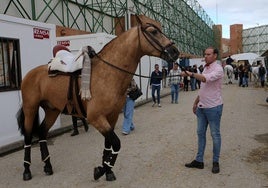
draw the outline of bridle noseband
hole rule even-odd
[[[143,35],[146,39],[154,48],[160,52],[161,52],[160,56],[161,58],[165,56],[166,55],[170,57],[172,59],[169,54],[167,49],[171,46],[175,44],[175,43],[171,41],[170,43],[165,46],[164,46],[155,38],[151,32],[147,31],[147,28],[152,27],[157,30],[160,34],[167,38],[167,37],[158,27],[153,24],[149,23],[147,23],[146,26],[147,27],[139,26],[138,29],[140,28],[141,31]],[[140,41],[140,37],[139,35],[139,39]]]

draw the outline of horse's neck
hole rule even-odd
[[[116,38],[112,41],[100,52],[100,56],[102,56],[104,60],[105,58],[109,58],[110,63],[116,66],[123,68],[128,71],[134,71],[133,74],[137,68],[137,64],[143,55],[140,49],[139,42],[139,38],[137,30],[138,29],[132,29],[127,31]]]
[[[105,46],[99,54],[98,54],[100,58],[116,67],[110,66],[109,64],[107,69],[101,70],[103,74],[111,75],[110,79],[116,80],[112,83],[115,87],[119,85],[124,86],[122,87],[126,89],[131,80],[137,68],[140,59],[143,55],[140,49],[139,44],[139,39],[137,29],[131,29],[113,40]],[[126,71],[118,70],[117,68],[125,70]],[[96,62],[99,63],[105,63],[103,62]]]

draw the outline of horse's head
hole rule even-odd
[[[141,15],[142,16],[137,16],[137,20],[139,25],[138,27],[140,30],[138,31],[142,33],[140,34],[139,32],[139,37],[140,43],[142,50],[147,54],[145,55],[150,55],[162,58],[168,62],[174,62],[178,59],[179,55],[179,52],[177,48],[171,40],[167,38],[167,36],[162,32],[161,28],[160,23],[145,16]]]

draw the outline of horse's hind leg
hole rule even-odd
[[[111,131],[106,134],[105,137],[105,147],[103,151],[102,164],[103,166],[96,167],[94,170],[94,178],[95,180],[99,179],[102,175],[106,174],[106,180],[108,181],[112,181],[116,180],[116,178],[112,170],[112,168],[114,165],[118,154],[121,147],[120,139],[118,137],[114,132],[112,129]]]
[[[40,126],[39,138],[39,142],[41,155],[42,160],[45,164],[44,168],[44,172],[48,175],[52,175],[53,173],[52,166],[50,162],[50,157],[47,145],[47,131],[45,129],[45,122],[44,120]]]
[[[49,151],[47,145],[47,138],[48,132],[51,127],[54,123],[56,119],[60,112],[55,110],[52,110],[48,109],[50,110],[45,110],[45,117],[39,128],[39,140],[41,155],[42,160],[45,164],[44,169],[44,173],[45,171],[46,175],[52,175],[53,173],[52,164],[51,166]]]
[[[32,179],[32,175],[30,170],[31,160],[31,149],[32,135],[30,134],[25,134],[24,137],[24,165],[23,180],[28,180]]]
[[[31,160],[31,150],[33,126],[37,126],[38,128],[39,122],[39,117],[37,112],[38,111],[33,108],[29,108],[21,110],[18,118],[19,120],[18,121],[22,130],[22,134],[24,134],[24,165],[23,180],[28,180],[32,179],[32,175],[30,170]],[[34,115],[35,113],[35,117]]]

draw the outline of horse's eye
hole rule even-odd
[[[156,35],[158,32],[158,30],[156,29],[154,29],[150,32],[154,35]]]

